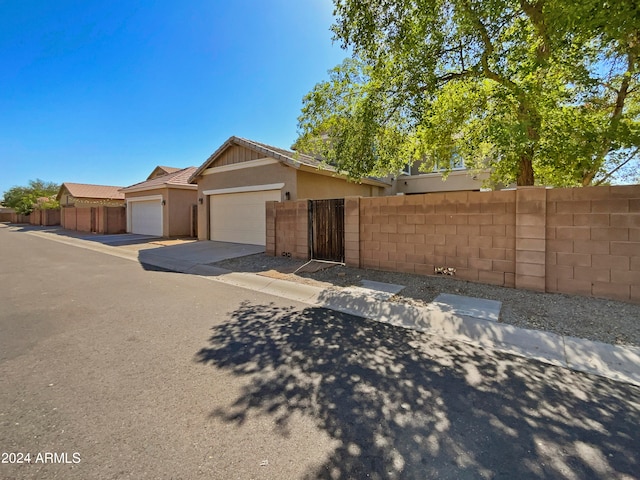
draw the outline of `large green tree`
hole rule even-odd
[[[37,204],[41,208],[56,208],[59,206],[58,202],[54,199],[58,192],[60,187],[58,184],[37,179],[35,180],[30,180],[27,186],[15,186],[4,192],[4,195],[2,203],[6,206],[15,209],[17,213],[29,215]],[[43,201],[42,199],[49,199]]]
[[[590,185],[610,180],[621,173],[637,170],[640,133],[640,5],[633,0],[598,1],[592,0],[399,0],[334,0],[336,21],[333,27],[336,39],[353,51],[353,56],[330,72],[329,79],[318,84],[304,99],[299,124],[298,149],[321,156],[354,177],[397,173],[406,163],[420,161],[425,169],[448,164],[453,155],[461,155],[469,169],[492,167],[494,181],[519,184]]]

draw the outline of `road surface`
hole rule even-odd
[[[135,262],[0,228],[0,479],[323,479],[628,478],[640,478],[640,388],[401,329],[229,286],[211,279],[149,269]]]

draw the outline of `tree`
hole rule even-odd
[[[60,187],[57,183],[47,182],[39,179],[34,180],[30,180],[28,186],[15,186],[4,192],[3,204],[11,208],[15,209],[18,214],[29,215],[37,204],[38,208],[47,209],[58,208],[59,204],[55,199]]]
[[[632,0],[601,1],[541,0],[334,0],[336,21],[333,27],[335,38],[353,50],[353,57],[330,72],[329,80],[320,83],[304,98],[297,149],[321,156],[353,177],[397,173],[405,163],[420,161],[429,170],[435,163],[446,164],[453,154],[461,155],[470,169],[492,167],[494,181],[519,184],[588,185],[610,180],[620,169],[637,169],[640,135],[640,7]]]

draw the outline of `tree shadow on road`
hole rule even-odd
[[[214,327],[208,346],[197,352],[196,360],[251,379],[235,402],[211,414],[240,428],[250,416],[268,416],[274,419],[277,431],[285,436],[294,413],[310,416],[338,445],[324,465],[307,472],[307,478],[334,479],[370,478],[375,479],[414,478],[635,478],[640,469],[640,423],[639,388],[459,343],[448,343],[438,338],[318,308],[308,308],[303,311],[245,302],[231,314],[228,322]]]

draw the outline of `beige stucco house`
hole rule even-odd
[[[347,196],[381,196],[391,184],[375,179],[364,179],[357,183],[350,181],[330,167],[326,167],[313,157],[233,136],[219,148],[194,172],[189,181],[197,186],[198,200],[198,239],[225,241],[261,245],[265,245],[266,236],[265,202],[305,199],[318,199],[339,198]]]
[[[195,236],[195,218],[194,214],[197,197],[197,186],[189,183],[189,179],[195,171],[197,167],[191,167],[180,169],[169,167],[156,167],[146,181],[132,185],[121,190],[125,197],[127,214],[127,232],[165,237]]]
[[[124,206],[125,202],[125,195],[120,191],[122,187],[118,186],[97,185],[91,184],[84,184],[65,182],[61,186],[56,197],[62,207],[70,207],[74,206],[79,208],[86,207],[109,206],[107,207]]]
[[[60,204],[60,224],[64,229],[100,233],[120,233],[124,232],[125,203],[124,194],[119,190],[123,187],[115,186],[71,183],[66,181],[61,186],[56,197]]]

